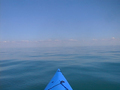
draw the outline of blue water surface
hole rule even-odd
[[[86,46],[84,47],[59,47],[29,48],[0,48],[0,84],[1,90],[44,90],[44,89],[54,75],[57,69],[60,68],[63,74],[66,78],[70,84],[73,89],[74,90],[120,90],[120,46],[99,46],[95,47],[91,46]]]

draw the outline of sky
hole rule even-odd
[[[36,47],[51,46],[49,47],[56,46],[79,46],[100,45],[120,45],[120,0],[0,0],[0,47]]]

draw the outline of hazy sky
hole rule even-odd
[[[1,1],[0,6],[0,16],[0,39],[1,47],[6,45],[19,46],[23,45],[24,46],[36,46],[65,46],[70,45],[74,46],[87,45],[120,45],[120,0],[0,0]]]

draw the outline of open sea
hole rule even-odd
[[[87,46],[83,47],[59,47],[29,48],[0,48],[0,90],[43,90],[52,78],[59,67],[61,71],[73,89],[74,90],[120,90],[120,46],[95,46],[97,47],[90,46]]]

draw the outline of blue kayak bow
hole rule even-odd
[[[44,90],[73,90],[66,79],[65,78],[61,72],[60,69],[58,69],[54,76]]]

